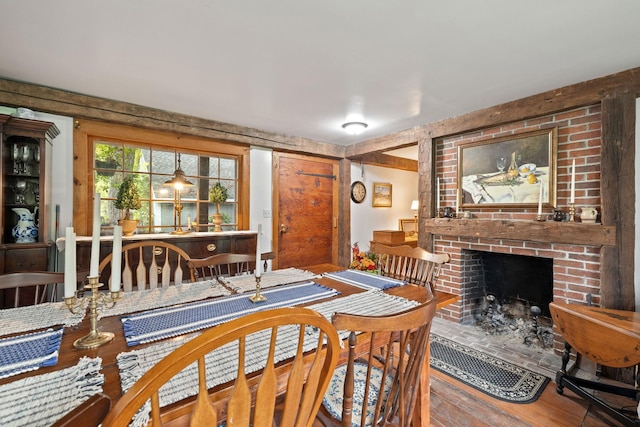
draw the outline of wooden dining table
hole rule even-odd
[[[126,343],[120,316],[103,317],[98,322],[98,330],[114,333],[114,338],[111,342],[93,349],[76,349],[73,344],[77,339],[87,335],[90,329],[89,320],[87,316],[77,326],[65,327],[59,351],[58,362],[55,366],[41,368],[37,370],[13,376],[0,380],[0,385],[19,380],[23,378],[44,374],[76,365],[81,357],[102,358],[102,367],[101,371],[104,376],[103,392],[114,402],[118,400],[122,394],[119,370],[117,362],[118,354],[132,350]],[[419,302],[425,302],[429,297],[426,288],[409,284],[388,289],[383,292]],[[417,404],[421,407],[417,415],[421,418],[419,424],[429,426],[429,395],[428,378],[429,372],[427,359],[423,377],[422,386],[425,391],[421,394],[423,399]],[[341,292],[338,297],[342,297],[366,291],[365,290],[342,282],[325,277],[320,277],[312,281]],[[329,264],[321,264],[303,268],[317,274],[345,270],[340,266]],[[437,307],[441,308],[458,300],[458,296],[442,292],[437,292]],[[212,398],[215,402],[218,397],[222,401],[229,391],[224,387],[217,387],[212,390]],[[177,418],[184,414],[184,405],[174,404],[162,409],[174,413]],[[140,349],[152,344],[141,344],[134,348]],[[319,300],[312,303],[323,302]]]

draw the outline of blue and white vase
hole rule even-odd
[[[17,224],[12,229],[12,235],[14,238],[16,243],[30,243],[37,242],[38,236],[38,227],[36,224],[35,219],[37,211],[37,206],[33,213],[25,208],[14,208],[12,209],[19,217]]]

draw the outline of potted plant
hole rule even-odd
[[[222,215],[220,212],[220,203],[224,203],[227,199],[228,195],[228,190],[218,181],[214,186],[210,188],[209,193],[209,201],[216,204],[216,214],[213,215],[214,231],[222,231],[221,225],[222,223]]]
[[[118,220],[118,224],[122,226],[123,230],[123,235],[128,236],[132,235],[137,226],[138,220],[132,219],[131,214],[131,210],[136,210],[141,208],[141,202],[138,188],[133,175],[127,175],[120,186],[114,204],[115,208],[122,210],[122,219]]]

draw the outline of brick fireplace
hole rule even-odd
[[[452,261],[443,269],[437,288],[461,296],[459,301],[439,311],[439,316],[455,322],[472,323],[476,301],[484,295],[482,287],[477,286],[481,264],[475,251],[522,255],[551,259],[553,274],[553,301],[585,304],[590,301],[597,306],[600,302],[601,247],[615,244],[615,229],[598,224],[581,224],[577,216],[577,222],[536,221],[536,208],[484,207],[480,204],[471,208],[461,209],[460,214],[469,211],[472,219],[429,218],[421,220],[420,229],[432,234],[434,251],[449,253]],[[444,137],[435,141],[435,174],[439,178],[440,206],[455,206],[458,193],[458,150],[461,145],[489,139],[550,128],[557,128],[556,201],[553,207],[568,212],[571,165],[575,159],[576,175],[575,205],[578,209],[583,206],[591,206],[600,209],[600,165],[602,146],[602,121],[600,104],[544,116],[532,118],[463,134]],[[552,214],[552,207],[546,206],[543,212],[544,216]]]
[[[478,285],[482,274],[479,255],[475,251],[511,254],[552,259],[553,269],[553,300],[586,304],[590,297],[595,305],[599,303],[600,275],[600,247],[587,245],[522,241],[503,239],[458,237],[441,235],[434,237],[435,251],[449,253],[451,257],[450,264],[441,272],[438,288],[461,296],[459,301],[440,310],[439,315],[449,320],[464,323],[473,322],[478,299],[484,297],[483,287]],[[451,220],[463,222],[466,220]],[[533,270],[530,275],[536,275]]]

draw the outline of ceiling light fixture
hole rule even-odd
[[[178,153],[178,158],[177,160],[178,166],[170,180],[164,182],[164,185],[174,186],[174,201],[175,205],[174,226],[174,230],[170,234],[183,234],[189,232],[183,230],[181,227],[181,215],[183,208],[181,200],[181,193],[183,188],[189,186],[195,185],[186,179],[184,171],[181,168],[181,162],[180,153]]]
[[[357,135],[363,132],[368,126],[366,123],[362,122],[347,122],[342,125],[342,128],[346,130],[345,131],[351,135]]]

